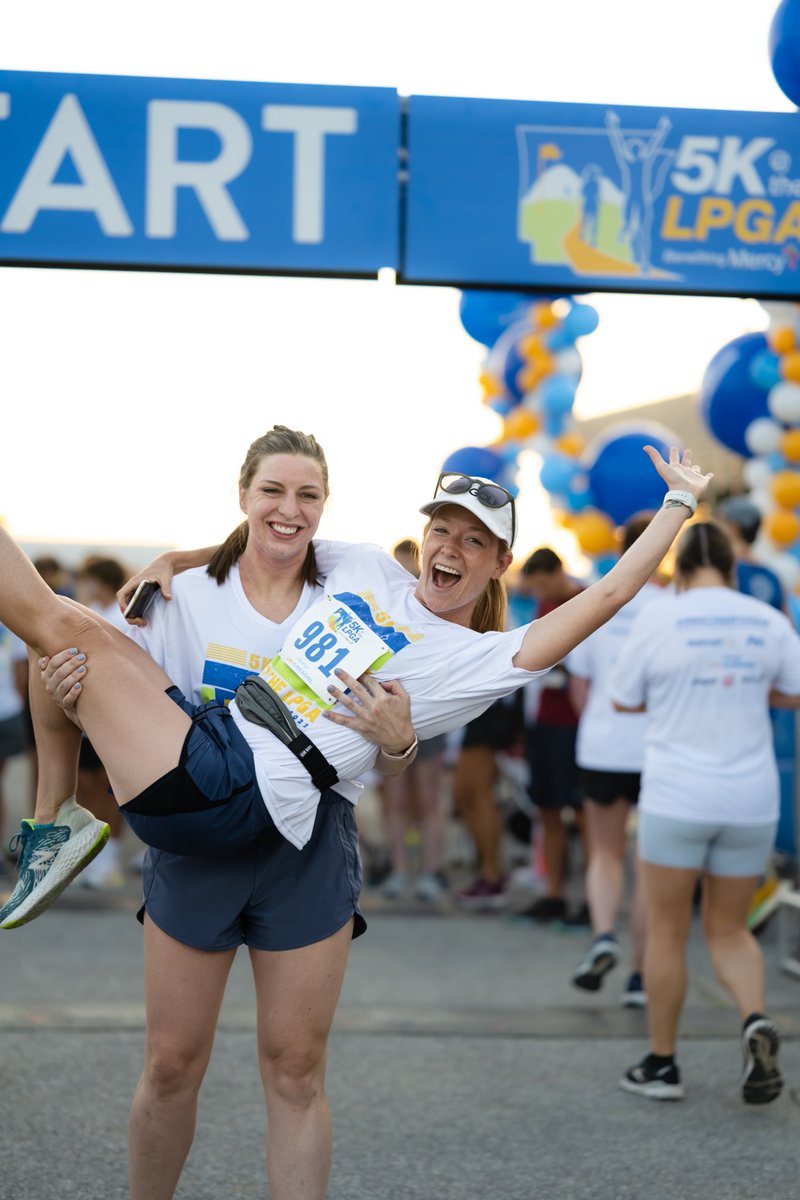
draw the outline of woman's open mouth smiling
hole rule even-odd
[[[455,586],[462,576],[461,572],[450,566],[438,562],[433,564],[432,569],[432,581],[435,587],[441,589],[445,590]]]

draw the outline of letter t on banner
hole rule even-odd
[[[344,108],[280,105],[266,105],[262,110],[262,126],[265,131],[294,133],[293,214],[292,238],[295,243],[320,243],[324,237],[325,180],[325,135],[330,134],[354,134],[357,129],[357,111],[352,108]]]

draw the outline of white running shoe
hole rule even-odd
[[[572,980],[573,985],[580,989],[594,992],[601,988],[605,975],[616,965],[619,959],[619,946],[615,938],[602,936],[595,939],[573,975]]]
[[[405,872],[392,871],[381,886],[381,893],[385,898],[393,900],[399,899],[404,896],[407,890],[408,881]]]
[[[766,1104],[776,1099],[782,1091],[784,1082],[778,1063],[780,1044],[779,1030],[769,1018],[762,1017],[751,1021],[743,1030],[742,1043],[744,1058],[744,1068],[742,1080],[742,1098],[746,1104]]]
[[[423,872],[418,877],[415,884],[414,893],[416,899],[427,903],[436,904],[444,898],[446,890],[435,874],[428,872]]]
[[[0,911],[0,929],[16,928],[32,920],[47,908],[80,872],[102,849],[109,837],[109,826],[77,804],[75,797],[71,797],[60,806],[53,824],[36,824],[30,820],[23,820],[17,839],[19,850],[19,876],[17,884],[9,899]]]

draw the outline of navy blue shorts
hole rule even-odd
[[[166,694],[192,718],[177,766],[120,809],[134,833],[149,846],[181,855],[207,855],[248,845],[272,823],[256,781],[253,754],[226,707],[215,701],[200,706],[190,703],[174,685]]]
[[[327,791],[322,794],[311,838],[301,851],[292,846],[272,825],[247,847],[206,858],[188,857],[151,849],[146,853],[143,876],[144,904],[138,915],[141,921],[145,912],[164,933],[185,944],[204,951],[223,951],[245,944],[254,949],[271,951],[290,950],[322,941],[353,920],[353,937],[361,936],[367,926],[359,907],[362,873],[354,806],[335,792]]]

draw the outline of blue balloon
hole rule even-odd
[[[441,471],[446,472],[455,472],[492,479],[496,479],[501,473],[503,468],[503,462],[499,454],[486,447],[465,447],[451,453],[442,464]]]
[[[492,410],[503,418],[518,406],[518,400],[504,392],[491,398],[488,403]]]
[[[776,472],[788,469],[788,463],[782,454],[778,451],[775,451],[766,456],[766,461],[771,471]]]
[[[575,336],[569,332],[569,329],[562,323],[551,330],[547,333],[544,340],[547,349],[553,353],[566,349],[574,345],[575,340]]]
[[[568,490],[566,494],[565,499],[566,506],[569,511],[575,513],[580,512],[590,507],[594,506],[594,498],[591,490],[577,491]]]
[[[540,483],[545,490],[551,493],[564,493],[568,491],[570,482],[580,469],[574,458],[555,452],[548,454],[544,457],[540,474]]]
[[[700,413],[714,437],[726,447],[745,458],[753,457],[744,439],[746,428],[758,417],[770,417],[767,401],[767,391],[751,379],[750,369],[754,359],[767,350],[767,341],[764,333],[750,333],[734,339],[720,350],[712,359],[707,368],[702,382],[699,397]]]
[[[570,308],[563,320],[562,327],[573,339],[590,334],[597,329],[599,322],[599,314],[591,305],[575,303]]]
[[[488,347],[493,345],[502,332],[512,324],[520,319],[533,302],[533,298],[517,292],[500,292],[477,290],[468,290],[461,293],[459,312],[462,325],[468,334],[478,342]]]
[[[755,355],[751,361],[749,371],[751,380],[760,388],[768,391],[781,380],[780,365],[780,357],[769,349]]]
[[[616,556],[612,555],[604,555],[594,560],[594,566],[596,570],[601,577],[608,573],[616,564],[618,560]]]
[[[602,440],[589,447],[587,454],[591,462],[587,468],[590,486],[597,508],[608,515],[616,525],[622,524],[638,511],[660,508],[666,490],[664,482],[654,469],[643,449],[645,443],[653,446],[667,459],[670,446],[678,444],[678,439],[662,426],[645,424],[641,426],[617,428],[618,432],[612,427]]]
[[[778,83],[782,90],[794,104],[800,106],[800,0],[782,0],[773,17],[769,34],[769,51],[773,72]]]
[[[539,387],[539,395],[542,412],[547,416],[563,416],[570,412],[573,406],[576,392],[576,383],[574,379],[563,375],[555,374],[546,378]]]

